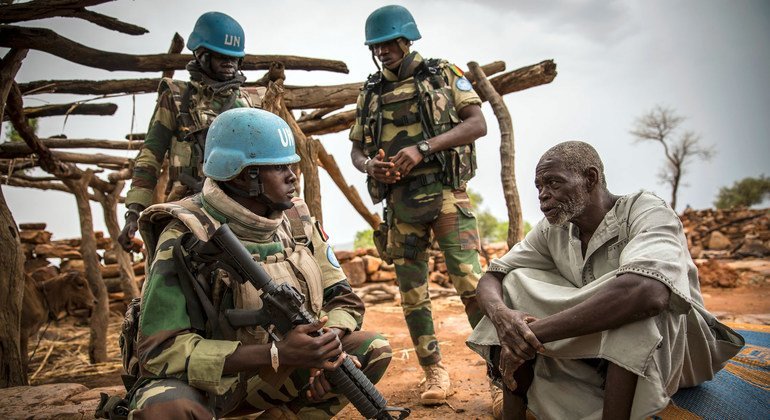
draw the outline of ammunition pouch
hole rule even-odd
[[[133,298],[129,304],[121,327],[121,332],[119,338],[119,344],[123,368],[125,373],[123,380],[127,390],[132,387],[139,373],[138,359],[136,355],[137,341],[141,301],[141,298]]]
[[[403,258],[418,261],[427,261],[429,257],[428,249],[431,244],[430,242],[414,234],[410,234],[404,235],[394,231],[390,233],[394,236],[392,241],[398,246],[394,246],[389,255],[391,259]]]
[[[389,190],[388,186],[384,183],[377,181],[373,176],[367,176],[367,189],[370,196],[372,198],[373,204],[377,204],[383,201],[387,197]]]
[[[474,177],[477,167],[475,148],[474,143],[457,146],[453,148],[439,152],[442,156],[439,157],[442,167],[444,184],[454,189],[465,190],[468,181]]]
[[[387,252],[389,224],[383,221],[373,233],[373,241],[378,253],[380,258],[388,264],[392,264],[392,259]]]

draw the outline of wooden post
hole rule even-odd
[[[17,225],[6,203],[3,192],[0,185],[0,243],[4,244],[0,252],[0,290],[4,291],[0,295],[0,388],[27,385],[28,383],[20,351],[20,319],[25,282],[23,269],[24,257],[21,247]],[[12,49],[0,61],[0,115],[4,114],[6,100],[14,84],[14,79],[27,53],[27,49],[21,50]]]
[[[89,348],[90,362],[99,363],[107,361],[106,345],[109,307],[107,291],[101,276],[99,260],[96,251],[96,242],[93,229],[92,217],[89,202],[88,185],[92,182],[93,170],[81,171],[76,165],[60,162],[40,140],[28,124],[24,116],[22,97],[15,82],[9,94],[8,109],[8,114],[14,127],[27,144],[38,156],[40,167],[55,176],[61,178],[63,183],[72,191],[75,196],[79,212],[82,241],[81,242],[81,252],[85,266],[86,276],[93,293],[99,301],[91,315],[90,323],[91,333]],[[103,181],[94,178],[95,185]]]
[[[89,359],[91,363],[101,363],[107,361],[107,350],[106,346],[109,309],[109,297],[101,273],[93,224],[93,218],[89,202],[88,186],[91,178],[94,174],[91,170],[86,170],[79,179],[63,179],[64,184],[71,190],[76,200],[80,224],[81,240],[79,249],[84,262],[86,278],[98,302],[95,309],[91,314],[90,323]]]
[[[125,185],[125,181],[118,181],[111,192],[103,191],[94,191],[102,206],[104,215],[104,220],[112,243],[112,247],[118,263],[118,269],[122,288],[125,298],[127,304],[131,299],[141,296],[136,282],[130,254],[123,249],[118,240],[121,230],[118,220],[117,207],[119,197]]]
[[[280,110],[281,112],[280,116],[288,123],[292,130],[295,140],[297,152],[301,158],[299,165],[303,179],[303,190],[304,199],[307,204],[311,215],[316,218],[319,222],[323,223],[323,219],[317,161],[315,149],[313,141],[306,137],[294,118],[293,114],[285,106],[281,106]]]
[[[13,216],[7,206],[1,186],[0,187],[0,243],[4,244],[0,254],[0,290],[4,290],[0,295],[0,388],[28,385],[26,373],[22,361],[19,344],[20,340],[20,320],[24,288],[25,284],[23,268],[24,258],[21,248],[18,229]]]
[[[469,62],[468,66],[476,81],[476,87],[489,102],[498,121],[501,135],[500,148],[502,189],[507,205],[509,223],[507,241],[509,249],[522,239],[522,218],[520,201],[516,184],[514,159],[515,155],[513,129],[510,114],[501,96],[494,88],[476,62]]]
[[[381,223],[381,219],[377,213],[370,213],[357,191],[352,185],[347,184],[342,173],[339,168],[334,157],[327,152],[320,141],[313,139],[319,162],[351,204],[356,210],[367,222],[373,229],[377,229]]]

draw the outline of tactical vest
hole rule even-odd
[[[261,106],[261,103],[255,103],[254,99],[242,89],[234,89],[230,97],[215,111],[213,105],[214,97],[200,94],[197,87],[193,83],[166,78],[162,78],[158,90],[159,95],[168,90],[171,95],[175,107],[172,111],[176,117],[177,129],[172,139],[169,154],[169,176],[170,180],[166,194],[170,192],[174,182],[182,178],[199,182],[203,177],[202,167],[206,134],[209,126],[219,114],[233,107],[237,107],[237,100],[245,102],[247,107]],[[171,197],[169,201],[173,201],[175,197]]]
[[[391,156],[404,147],[413,145],[422,140],[434,137],[448,131],[461,122],[455,106],[451,87],[444,72],[446,61],[431,58],[418,67],[413,76],[402,81],[390,82],[384,80],[381,72],[371,75],[363,87],[365,93],[363,106],[359,117],[364,129],[363,150],[368,157],[374,157],[381,147],[387,156]],[[432,155],[438,163],[422,162],[414,169],[419,173],[430,173],[433,166],[439,174],[438,178],[445,184],[455,189],[464,188],[465,184],[474,176],[477,165],[474,143],[443,150]],[[388,191],[383,184],[369,179],[369,192],[376,204],[384,198]],[[419,123],[420,131],[409,133],[408,127]],[[382,128],[388,124],[392,125],[394,129]]]
[[[313,256],[312,249],[313,224],[307,206],[302,199],[293,199],[295,204],[291,209],[284,211],[284,224],[278,229],[286,229],[289,233],[284,237],[278,236],[281,250],[272,247],[262,248],[252,255],[277,284],[289,283],[306,297],[305,305],[307,310],[316,315],[320,314],[323,302],[323,281],[320,267]],[[174,219],[178,219],[200,240],[207,241],[221,224],[206,208],[201,199],[200,194],[178,202],[154,205],[143,212],[142,218],[147,218],[153,224],[152,228],[147,227],[146,222],[141,232],[148,250],[148,260],[151,264],[156,255],[150,251],[156,249],[159,233]],[[231,280],[226,276],[221,276],[215,281],[221,281],[234,292],[235,309],[260,309],[262,305],[259,291],[247,282],[243,284]],[[267,333],[259,328],[251,331],[238,331],[238,340],[251,343],[267,343]],[[269,249],[269,255],[259,255]]]

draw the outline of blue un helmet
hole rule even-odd
[[[225,55],[239,58],[245,56],[245,40],[243,28],[237,21],[228,15],[218,12],[207,12],[199,17],[195,24],[194,28],[187,41],[187,48],[194,52],[198,48],[203,47],[215,52]]]
[[[380,8],[371,13],[367,19],[365,25],[365,45],[372,45],[396,39],[402,37],[410,41],[414,41],[422,38],[413,17],[407,9],[398,5],[388,5]]]
[[[236,108],[224,112],[218,116],[210,126],[206,138],[204,154],[203,172],[208,177],[217,181],[227,181],[233,179],[249,166],[282,165],[296,163],[301,159],[296,153],[294,137],[288,124],[278,116],[262,109],[250,108]]]

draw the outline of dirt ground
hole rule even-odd
[[[364,329],[379,331],[388,338],[394,350],[394,356],[386,375],[377,387],[391,405],[409,407],[412,411],[410,418],[479,419],[491,419],[491,398],[485,374],[485,367],[480,358],[468,349],[464,342],[470,331],[459,297],[445,297],[433,301],[437,332],[445,364],[450,371],[456,393],[450,397],[447,404],[435,407],[423,407],[419,405],[419,389],[417,385],[423,374],[417,363],[400,307],[396,301],[367,306]],[[70,320],[48,328],[30,365],[31,385],[49,383],[80,383],[89,388],[120,385],[120,368],[117,344],[117,332],[122,318],[116,314],[111,318],[109,352],[112,362],[89,366],[84,350],[88,341],[88,328],[73,326]],[[706,307],[724,320],[732,322],[770,324],[770,285],[767,280],[730,289],[706,287],[703,291]],[[348,407],[337,417],[341,419],[361,418],[353,407]],[[34,348],[35,342],[31,341],[30,348]]]

